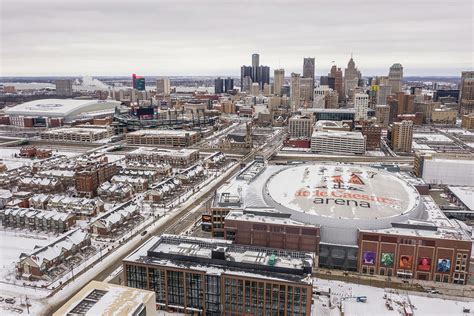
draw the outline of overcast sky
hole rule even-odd
[[[316,57],[316,72],[318,76],[327,73],[333,61],[343,69],[353,51],[356,64],[364,75],[386,75],[391,64],[398,62],[404,66],[405,75],[460,75],[461,70],[471,70],[473,66],[473,0],[343,0],[274,1],[148,0],[0,0],[1,10],[1,75],[127,75],[134,73],[145,75],[238,75],[242,64],[251,64],[251,53],[260,53],[260,62],[273,68],[284,67],[287,75],[292,71],[301,72],[303,56]]]

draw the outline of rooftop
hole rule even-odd
[[[180,137],[184,137],[187,135],[192,136],[198,134],[198,133],[194,131],[182,130],[168,130],[152,129],[148,129],[146,130],[140,130],[128,133],[127,135],[135,136],[135,135],[148,137],[157,136],[163,136]]]
[[[474,187],[461,187],[449,186],[448,188],[456,197],[459,201],[467,207],[470,211],[474,211]]]
[[[84,287],[61,307],[54,315],[82,315],[86,316],[101,315],[111,316],[114,315],[135,315],[134,313],[142,307],[142,305],[151,300],[155,305],[155,294],[151,291],[144,290],[102,282],[92,281]]]
[[[354,132],[338,131],[334,130],[322,131],[316,131],[318,130],[314,131],[313,130],[312,137],[327,137],[331,138],[335,137],[344,138],[349,138],[361,140],[364,140],[364,137],[361,132]]]
[[[37,100],[26,102],[5,110],[6,115],[43,115],[49,117],[58,117],[67,116],[79,110],[86,110],[89,108],[95,108],[93,110],[113,108],[121,103],[115,101],[95,100],[58,99],[40,99],[42,100]]]
[[[139,249],[123,260],[127,262],[147,263],[174,267],[178,266],[219,274],[249,274],[255,277],[261,277],[262,274],[285,281],[301,282],[307,273],[310,273],[313,265],[314,255],[308,252],[289,251],[260,247],[238,245],[226,240],[176,236],[170,235],[154,236]]]

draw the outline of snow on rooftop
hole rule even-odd
[[[9,115],[22,115],[26,116],[39,115],[50,117],[60,117],[69,115],[74,112],[83,109],[87,109],[87,107],[102,104],[104,109],[114,107],[120,104],[119,102],[113,101],[96,100],[78,99],[43,99],[26,102],[5,110],[5,113]]]
[[[470,211],[474,211],[474,187],[461,187],[449,186],[448,189],[456,196],[459,201],[467,207]]]

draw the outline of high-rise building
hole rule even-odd
[[[252,81],[252,66],[245,66],[245,65],[241,67],[241,91],[249,91],[251,84],[251,82],[249,86],[248,83],[248,79],[244,79],[247,77]],[[244,86],[244,80],[246,84],[247,82],[248,89],[245,89]]]
[[[250,76],[244,76],[242,80],[242,90],[240,91],[246,92],[250,92],[250,91],[252,87],[252,80]]]
[[[361,79],[361,74],[359,70],[355,67],[355,63],[351,54],[351,57],[348,63],[348,65],[344,72],[344,91],[345,95],[351,97],[352,94],[354,90],[359,84],[359,79]]]
[[[259,82],[259,76],[260,78],[259,69],[259,54],[252,54],[252,78],[253,82]]]
[[[271,94],[271,85],[266,83],[265,82],[263,89],[263,94],[266,96],[270,96]]]
[[[214,80],[215,89],[214,93],[216,94],[220,94],[224,92],[224,80],[219,77]]]
[[[354,100],[355,118],[354,116],[355,121],[359,121],[368,119],[367,118],[367,114],[369,97],[368,94],[362,93],[356,93],[355,96]]]
[[[415,105],[414,100],[415,102],[415,96],[410,94],[406,94],[403,92],[399,92],[395,95],[397,95],[398,103],[398,115],[409,114],[414,114],[415,112]]]
[[[362,135],[366,136],[366,150],[375,150],[380,148],[380,143],[382,130],[382,126],[381,126],[377,124],[363,124],[361,131]]]
[[[241,87],[244,92],[243,82],[245,77],[250,76],[253,83],[259,83],[260,89],[261,91],[265,83],[270,84],[270,68],[267,66],[259,65],[259,54],[252,54],[252,66],[241,66]]]
[[[315,78],[315,58],[313,57],[307,57],[309,58],[304,58],[303,67],[303,77],[306,78]]]
[[[327,77],[334,78],[334,87],[331,87],[331,81],[332,80],[328,79],[328,85],[332,88],[338,92],[339,97],[339,101],[342,101],[344,98],[343,78],[343,74],[341,68],[337,68],[337,66],[333,65]]]
[[[312,134],[314,120],[313,122],[312,116],[302,115],[296,115],[289,118],[288,123],[288,130],[290,138],[310,138]]]
[[[258,71],[258,82],[260,86],[260,89],[263,89],[263,86],[266,84],[270,84],[270,68],[267,66],[259,66]]]
[[[72,84],[73,81],[69,79],[61,79],[55,81],[56,87],[56,95],[61,96],[70,97],[73,95]]]
[[[224,92],[228,92],[234,89],[234,82],[233,78],[232,78],[229,77],[224,80]]]
[[[391,89],[391,93],[397,93],[401,91],[402,91],[402,87],[403,69],[402,65],[398,63],[394,63],[390,68],[388,78],[389,84],[392,88]]]
[[[312,102],[314,98],[314,78],[301,78],[300,85],[300,95],[301,99],[304,103],[305,107],[312,107]]]
[[[282,87],[284,83],[284,69],[275,69],[274,71],[273,94],[280,96],[282,95],[281,93]]]
[[[404,120],[401,122],[396,122],[391,126],[391,130],[390,134],[391,144],[394,151],[410,153],[412,149],[413,133],[413,122],[408,120]]]
[[[385,128],[388,127],[390,120],[390,107],[387,105],[376,105],[375,108],[375,114],[377,121],[377,123],[381,126]]]
[[[460,114],[463,115],[474,113],[474,71],[462,71],[461,82],[459,102],[460,106]]]
[[[260,91],[260,87],[258,83],[254,82],[253,84],[252,82],[251,90],[251,94],[254,96],[258,96]]]
[[[170,81],[169,78],[159,78],[156,80],[157,88],[157,94],[170,95],[171,91]]]
[[[378,85],[378,87],[376,93],[376,104],[379,105],[386,105],[388,96],[391,94],[391,86],[389,85]]]
[[[292,111],[294,112],[300,107],[301,91],[301,75],[297,73],[291,73],[290,88],[290,102]]]

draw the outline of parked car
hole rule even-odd
[[[6,298],[5,301],[6,303],[11,304],[15,304],[15,299],[13,298]]]

